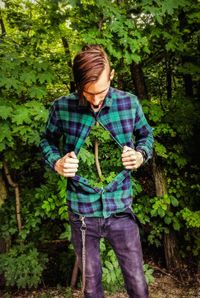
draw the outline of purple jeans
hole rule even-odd
[[[143,258],[138,225],[135,217],[132,212],[124,212],[105,219],[103,218],[91,218],[89,217],[85,218],[86,228],[86,270],[85,268],[86,282],[84,296],[86,298],[102,298],[104,297],[101,279],[102,273],[100,258],[100,251],[99,246],[101,237],[107,239],[115,252],[117,256],[123,275],[127,292],[130,298],[148,298],[148,290],[143,271]],[[81,222],[78,215],[77,215],[69,211],[69,218],[71,226],[72,236],[72,243],[79,261],[80,268],[81,268],[82,258],[82,241],[80,227],[81,229]]]

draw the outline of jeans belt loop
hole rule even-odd
[[[82,287],[81,292],[84,293],[85,287],[86,278],[85,275],[86,259],[86,246],[85,242],[86,236],[86,227],[85,218],[84,216],[80,216],[80,219],[82,223],[80,230],[81,230],[82,242]]]

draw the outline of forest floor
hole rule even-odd
[[[200,288],[196,282],[192,283],[193,282],[182,282],[177,279],[169,274],[165,274],[159,273],[155,278],[154,282],[149,286],[150,298],[200,298]],[[28,290],[12,292],[0,292],[0,297],[3,298],[82,298],[81,291],[75,290],[72,294],[70,289],[62,287],[58,288],[52,288],[48,287],[46,288],[42,288],[37,290],[29,291]],[[111,293],[105,292],[105,298],[128,298],[127,293],[123,292],[113,294]]]

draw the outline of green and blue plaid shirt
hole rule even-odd
[[[73,151],[78,155],[80,148],[81,148],[93,125],[97,122],[105,129],[109,131],[111,136],[122,149],[125,145],[135,149],[144,153],[146,157],[146,161],[151,158],[153,141],[152,129],[147,122],[136,96],[110,87],[102,107],[97,114],[93,112],[89,105],[81,105],[77,92],[68,96],[64,96],[54,101],[49,116],[43,138],[41,141],[41,146],[46,163],[53,169],[56,161],[68,152]],[[67,199],[69,209],[75,213],[90,217],[108,217],[114,213],[121,212],[131,206],[132,198],[131,171],[124,169],[108,184],[104,187],[100,188],[90,186],[87,179],[77,175],[72,178],[68,178],[67,189]],[[59,152],[59,142],[62,136],[63,144],[63,152]]]

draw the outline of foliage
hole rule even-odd
[[[112,248],[108,245],[106,241],[102,239],[100,243],[100,248],[102,260],[103,264],[102,263],[103,270],[103,274],[102,278],[104,286],[104,288],[110,291],[111,292],[117,292],[124,287],[123,286],[124,283],[122,273],[116,256]],[[153,274],[153,270],[148,264],[144,264],[144,271],[146,280],[148,284],[152,283],[154,280]]]
[[[199,234],[198,229],[200,222],[198,207],[195,203],[199,195],[199,185],[198,180],[199,175],[196,171],[199,166],[193,166],[188,170],[189,163],[192,163],[193,156],[191,156],[191,145],[193,141],[196,125],[198,126],[200,122],[199,115],[196,109],[196,103],[188,102],[182,106],[181,99],[177,98],[170,101],[170,105],[166,102],[166,109],[164,112],[158,100],[153,99],[152,102],[147,101],[143,101],[143,106],[145,111],[149,116],[150,121],[155,124],[154,135],[156,139],[154,150],[158,158],[162,158],[161,163],[165,165],[168,193],[162,197],[150,197],[142,195],[134,205],[134,209],[140,220],[144,224],[149,224],[151,228],[147,239],[149,243],[158,246],[162,245],[162,237],[163,233],[169,233],[170,230],[181,231],[185,234],[190,233],[190,236],[185,237],[186,242],[194,236],[194,243],[196,243],[196,247],[189,245],[187,249],[192,251],[195,256],[199,250],[199,245],[196,240],[196,235]],[[187,140],[190,140],[189,145]],[[194,118],[191,119],[192,114]],[[192,227],[194,230],[190,231]],[[184,256],[185,254],[181,251]]]
[[[123,285],[123,279],[120,267],[119,266],[118,261],[114,252],[107,244],[102,238],[100,245],[100,248],[102,260],[103,264],[102,263],[103,274],[102,278],[105,289],[111,290],[111,288],[113,292],[119,291],[120,287],[121,289]]]
[[[29,287],[27,288],[37,287],[41,283],[42,273],[45,267],[47,260],[46,255],[39,253],[37,249],[30,243],[27,245],[22,244],[14,246],[5,254],[0,255],[0,272],[4,274],[7,286],[16,286],[19,288],[24,288]]]
[[[90,185],[98,187],[102,187],[110,183],[117,174],[123,169],[121,159],[121,147],[120,149],[114,140],[113,140],[108,131],[107,131],[100,125],[98,126],[94,126],[91,130],[87,138],[86,138],[84,146],[82,147],[78,156],[80,160],[79,167],[77,174],[86,178],[89,180]],[[98,153],[99,151],[98,157],[102,173],[101,177],[98,176],[95,163],[95,158],[94,145],[96,141],[98,144]],[[113,151],[115,153],[113,156]]]
[[[14,198],[11,199],[7,205],[3,206],[0,210],[1,217],[0,222],[1,223],[0,228],[1,236],[6,239],[15,236],[22,240],[31,240],[35,242],[57,238],[70,240],[71,235],[68,223],[68,219],[66,201],[66,180],[61,178],[48,170],[44,175],[48,182],[35,189],[30,192],[28,188],[23,190],[22,196],[23,200],[21,204],[21,209],[23,225],[23,229],[18,233],[15,216],[15,205]],[[11,216],[9,217],[10,212],[12,212]]]
[[[200,211],[195,211],[193,212],[187,208],[183,208],[185,209],[181,210],[181,215],[186,222],[188,227],[195,228],[199,228],[200,226]]]
[[[143,269],[144,267],[144,272],[147,284],[150,284],[154,282],[154,279],[153,274],[154,270],[147,264],[144,264]]]
[[[14,278],[15,284],[20,287],[36,286],[40,279],[44,264],[40,262],[40,256],[34,248],[15,246],[18,240],[34,243],[40,245],[46,240],[62,239],[69,241],[71,237],[66,204],[66,180],[44,168],[41,153],[38,146],[46,121],[50,104],[54,99],[73,91],[71,63],[75,53],[86,43],[99,43],[103,45],[111,58],[111,64],[115,71],[115,77],[111,85],[134,93],[138,92],[131,68],[135,65],[139,66],[145,75],[139,74],[139,79],[144,79],[150,98],[142,101],[144,112],[154,129],[155,143],[154,150],[157,163],[165,172],[167,184],[167,196],[156,197],[154,186],[148,182],[153,180],[148,165],[132,176],[134,201],[133,209],[143,225],[142,232],[144,244],[156,247],[163,246],[163,234],[174,230],[178,236],[181,255],[186,258],[193,256],[197,259],[200,250],[199,231],[200,220],[199,215],[199,129],[200,125],[199,88],[199,58],[197,54],[199,47],[199,14],[197,1],[182,0],[178,1],[160,0],[155,2],[151,0],[131,1],[89,1],[65,0],[52,1],[10,0],[1,2],[0,7],[0,167],[4,181],[3,162],[7,162],[13,180],[20,185],[21,210],[23,227],[19,233],[16,223],[14,190],[5,183],[8,193],[7,198],[0,208],[0,228],[1,238],[12,239],[13,250],[2,257],[5,262],[12,259],[13,266],[9,262],[8,271],[4,268],[9,286],[13,284],[11,278],[20,262],[31,271],[32,265],[28,263],[28,256],[37,264],[31,278]],[[120,159],[120,148],[116,148],[107,132],[99,127],[94,127],[79,154],[80,164],[80,172],[89,179],[91,184],[101,187],[110,182],[121,168]],[[103,260],[103,279],[106,287],[116,289],[121,283],[122,277],[114,254],[106,244],[101,244]],[[96,140],[99,144],[99,159],[103,174],[100,181],[94,170],[95,164],[93,144]],[[144,269],[148,282],[152,279],[152,270],[145,264]],[[139,177],[144,172],[146,177]]]

